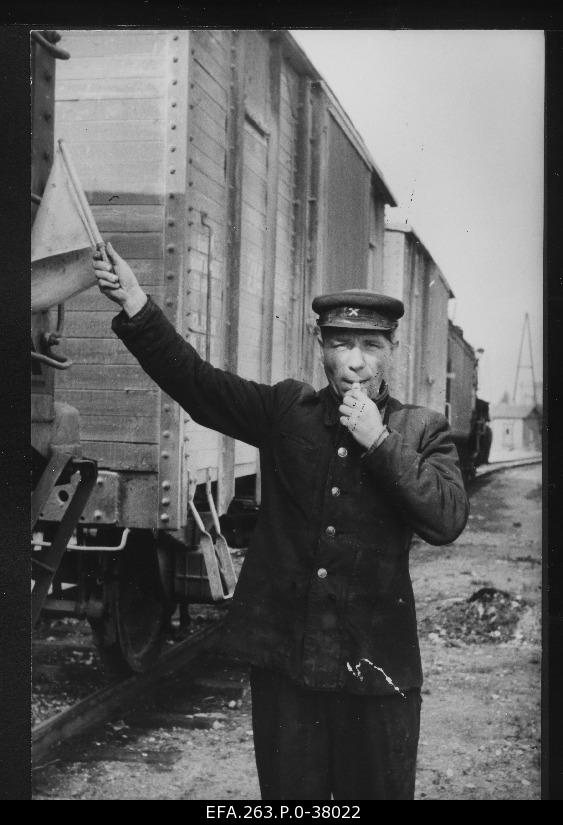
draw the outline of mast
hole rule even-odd
[[[535,407],[538,403],[537,399],[535,373],[534,372],[532,349],[529,314],[525,313],[524,322],[520,344],[517,367],[512,400],[513,405],[517,403],[518,380],[521,369],[531,369],[533,401]],[[522,364],[522,353],[527,331],[529,357],[530,361],[529,364]]]

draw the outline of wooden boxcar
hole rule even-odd
[[[310,303],[316,292],[352,286],[379,287],[383,268],[384,204],[395,202],[355,130],[328,89],[288,33],[205,31],[130,31],[64,32],[62,42],[73,58],[59,70],[56,94],[56,130],[69,146],[101,232],[128,261],[179,331],[215,364],[268,384],[289,376],[312,379],[316,364]],[[118,471],[125,479],[118,520],[136,527],[178,529],[185,525],[189,482],[218,481],[219,513],[224,512],[234,493],[234,477],[256,473],[256,451],[194,424],[151,383],[110,330],[112,306],[94,287],[66,304],[65,346],[76,367],[57,380],[57,396],[81,410],[84,448],[103,468]]]
[[[383,288],[384,206],[396,203],[361,139],[331,91],[287,31],[125,30],[63,31],[61,43],[72,58],[59,67],[56,85],[56,135],[66,141],[102,234],[132,266],[145,289],[155,298],[179,332],[214,364],[267,384],[288,377],[323,382],[315,342],[311,297],[323,291],[350,287]],[[240,481],[259,479],[256,450],[197,425],[150,381],[109,327],[116,310],[95,286],[65,303],[64,352],[75,363],[71,369],[56,374],[55,397],[80,411],[83,454],[98,461],[99,480],[80,521],[93,546],[123,546],[124,530],[132,530],[126,547],[156,545],[164,590],[173,601],[189,597],[183,550],[193,549],[193,501],[212,512],[211,483],[219,514],[225,513]],[[42,513],[46,524],[60,520],[65,504],[59,490]],[[174,540],[174,552],[162,559],[163,538]],[[130,564],[125,576],[133,576],[136,564]]]
[[[386,227],[382,291],[403,301],[405,305],[405,314],[399,325],[398,335],[399,345],[394,361],[394,368],[390,382],[393,393],[403,402],[421,405],[446,413],[446,381],[448,338],[448,301],[454,296],[443,274],[424,245],[409,225],[388,222]]]

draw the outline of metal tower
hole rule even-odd
[[[518,380],[521,369],[529,369],[531,372],[533,401],[534,405],[538,404],[536,388],[536,383],[533,362],[531,337],[529,317],[528,312],[525,315],[523,328],[519,351],[517,368],[512,399],[513,404],[517,403]],[[527,330],[528,346],[530,364],[522,364],[522,353]]]

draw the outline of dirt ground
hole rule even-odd
[[[411,554],[411,570],[416,597],[425,677],[416,794],[417,799],[539,800],[540,796],[541,542],[541,466],[534,465],[497,473],[479,481],[471,494],[472,509],[468,527],[455,544],[437,549],[417,540]],[[179,727],[136,730],[133,721],[114,720],[71,754],[59,756],[34,774],[34,799],[135,799],[258,800],[259,792],[253,754],[248,688],[244,688],[238,700],[205,695],[197,709],[214,721],[207,728],[185,729]],[[120,756],[110,746],[121,745]]]

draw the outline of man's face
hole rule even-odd
[[[328,381],[337,394],[341,397],[350,389],[354,383],[359,382],[362,390],[370,398],[374,398],[378,395],[381,383],[388,375],[395,346],[386,334],[377,331],[363,330],[354,330],[325,327],[322,331],[321,349],[322,361]]]

